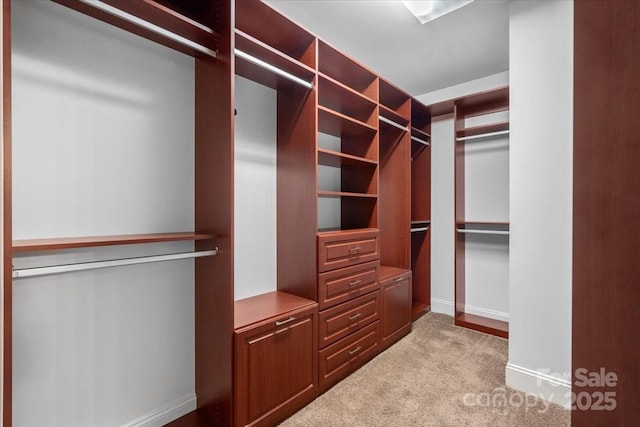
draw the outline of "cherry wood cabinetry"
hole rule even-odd
[[[380,283],[381,306],[382,320],[381,345],[382,349],[386,348],[398,340],[403,336],[410,332],[412,320],[412,295],[411,274],[410,270],[381,266]]]
[[[282,292],[273,292],[235,302],[236,319],[234,336],[235,350],[234,382],[235,386],[235,426],[272,426],[315,398],[317,393],[317,303]]]

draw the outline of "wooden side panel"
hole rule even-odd
[[[574,90],[573,239],[572,364],[574,372],[582,367],[590,372],[600,372],[600,367],[618,376],[617,386],[604,388],[581,386],[574,376],[573,389],[574,393],[615,392],[615,410],[576,410],[572,412],[572,425],[635,425],[638,421],[638,396],[640,380],[638,328],[640,324],[640,287],[638,283],[640,276],[640,230],[637,225],[640,214],[640,146],[638,139],[640,123],[637,117],[640,94],[638,79],[640,72],[640,3],[636,1],[603,2],[595,0],[587,0],[574,3]]]
[[[388,133],[381,130],[379,142],[380,164],[380,188],[378,200],[379,208],[380,252],[381,264],[401,268],[410,268],[410,237],[409,233],[411,217],[411,194],[410,133],[394,131]]]
[[[457,232],[454,228],[453,232],[455,240],[455,318],[464,313],[465,301],[465,235]],[[465,149],[464,142],[459,142],[454,142],[455,150],[455,178],[455,223],[457,224],[465,221]],[[458,105],[454,106],[455,126],[456,135],[464,126],[464,119]]]
[[[217,11],[220,37],[218,58],[197,57],[195,66],[195,139],[195,222],[196,232],[209,232],[217,236],[216,245],[220,248],[217,256],[196,259],[195,267],[195,376],[199,423],[215,426],[229,426],[232,421],[232,353],[233,328],[233,91],[233,2],[219,1]],[[196,249],[200,249],[204,242],[196,242]]]
[[[414,304],[414,309],[420,312],[426,310],[430,305],[431,244],[430,245],[431,235],[431,231],[412,233],[411,237],[412,253],[411,267],[413,275],[412,278],[412,297]]]
[[[316,286],[317,268],[316,243],[317,226],[316,167],[317,159],[315,139],[317,131],[316,112],[317,91],[294,85],[278,90],[277,103],[277,273],[278,290],[316,301],[317,295]]]
[[[430,147],[425,147],[421,146],[416,148],[411,163],[411,221],[425,221],[431,219],[431,151]]]
[[[0,18],[1,48],[1,61],[2,80],[0,88],[2,100],[2,149],[3,181],[2,185],[3,197],[2,201],[3,231],[3,264],[2,317],[0,321],[2,325],[2,388],[0,392],[2,400],[2,425],[8,427],[12,426],[12,199],[11,160],[12,156],[11,143],[11,0],[3,0]]]

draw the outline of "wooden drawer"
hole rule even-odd
[[[379,341],[380,333],[378,320],[376,322],[364,327],[345,338],[327,347],[319,352],[319,390],[323,392],[371,359],[379,352]]]
[[[331,271],[320,274],[318,278],[318,286],[319,308],[322,310],[350,300],[371,292],[379,288],[378,276],[379,274],[379,261],[375,261],[358,265]]]
[[[318,236],[318,271],[323,272],[379,259],[379,241],[378,237],[379,233],[377,229],[365,229],[363,230],[352,230],[321,233]]]
[[[363,296],[321,312],[319,316],[319,346],[322,348],[339,340],[362,327],[371,323],[379,319],[379,292],[373,292]]]

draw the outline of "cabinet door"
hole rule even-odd
[[[411,327],[412,317],[411,276],[407,274],[384,281],[381,286],[382,298],[382,348],[387,347],[410,331]]]
[[[317,309],[289,313],[277,320],[238,332],[236,332],[236,367],[235,371],[236,381],[236,426],[246,426],[273,425],[314,399],[316,395],[317,351]]]

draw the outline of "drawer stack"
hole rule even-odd
[[[380,272],[379,255],[379,233],[377,229],[360,229],[356,230],[324,232],[318,234],[318,277],[319,331],[319,391],[323,392],[361,366],[377,354],[380,348],[380,290],[379,277]]]

